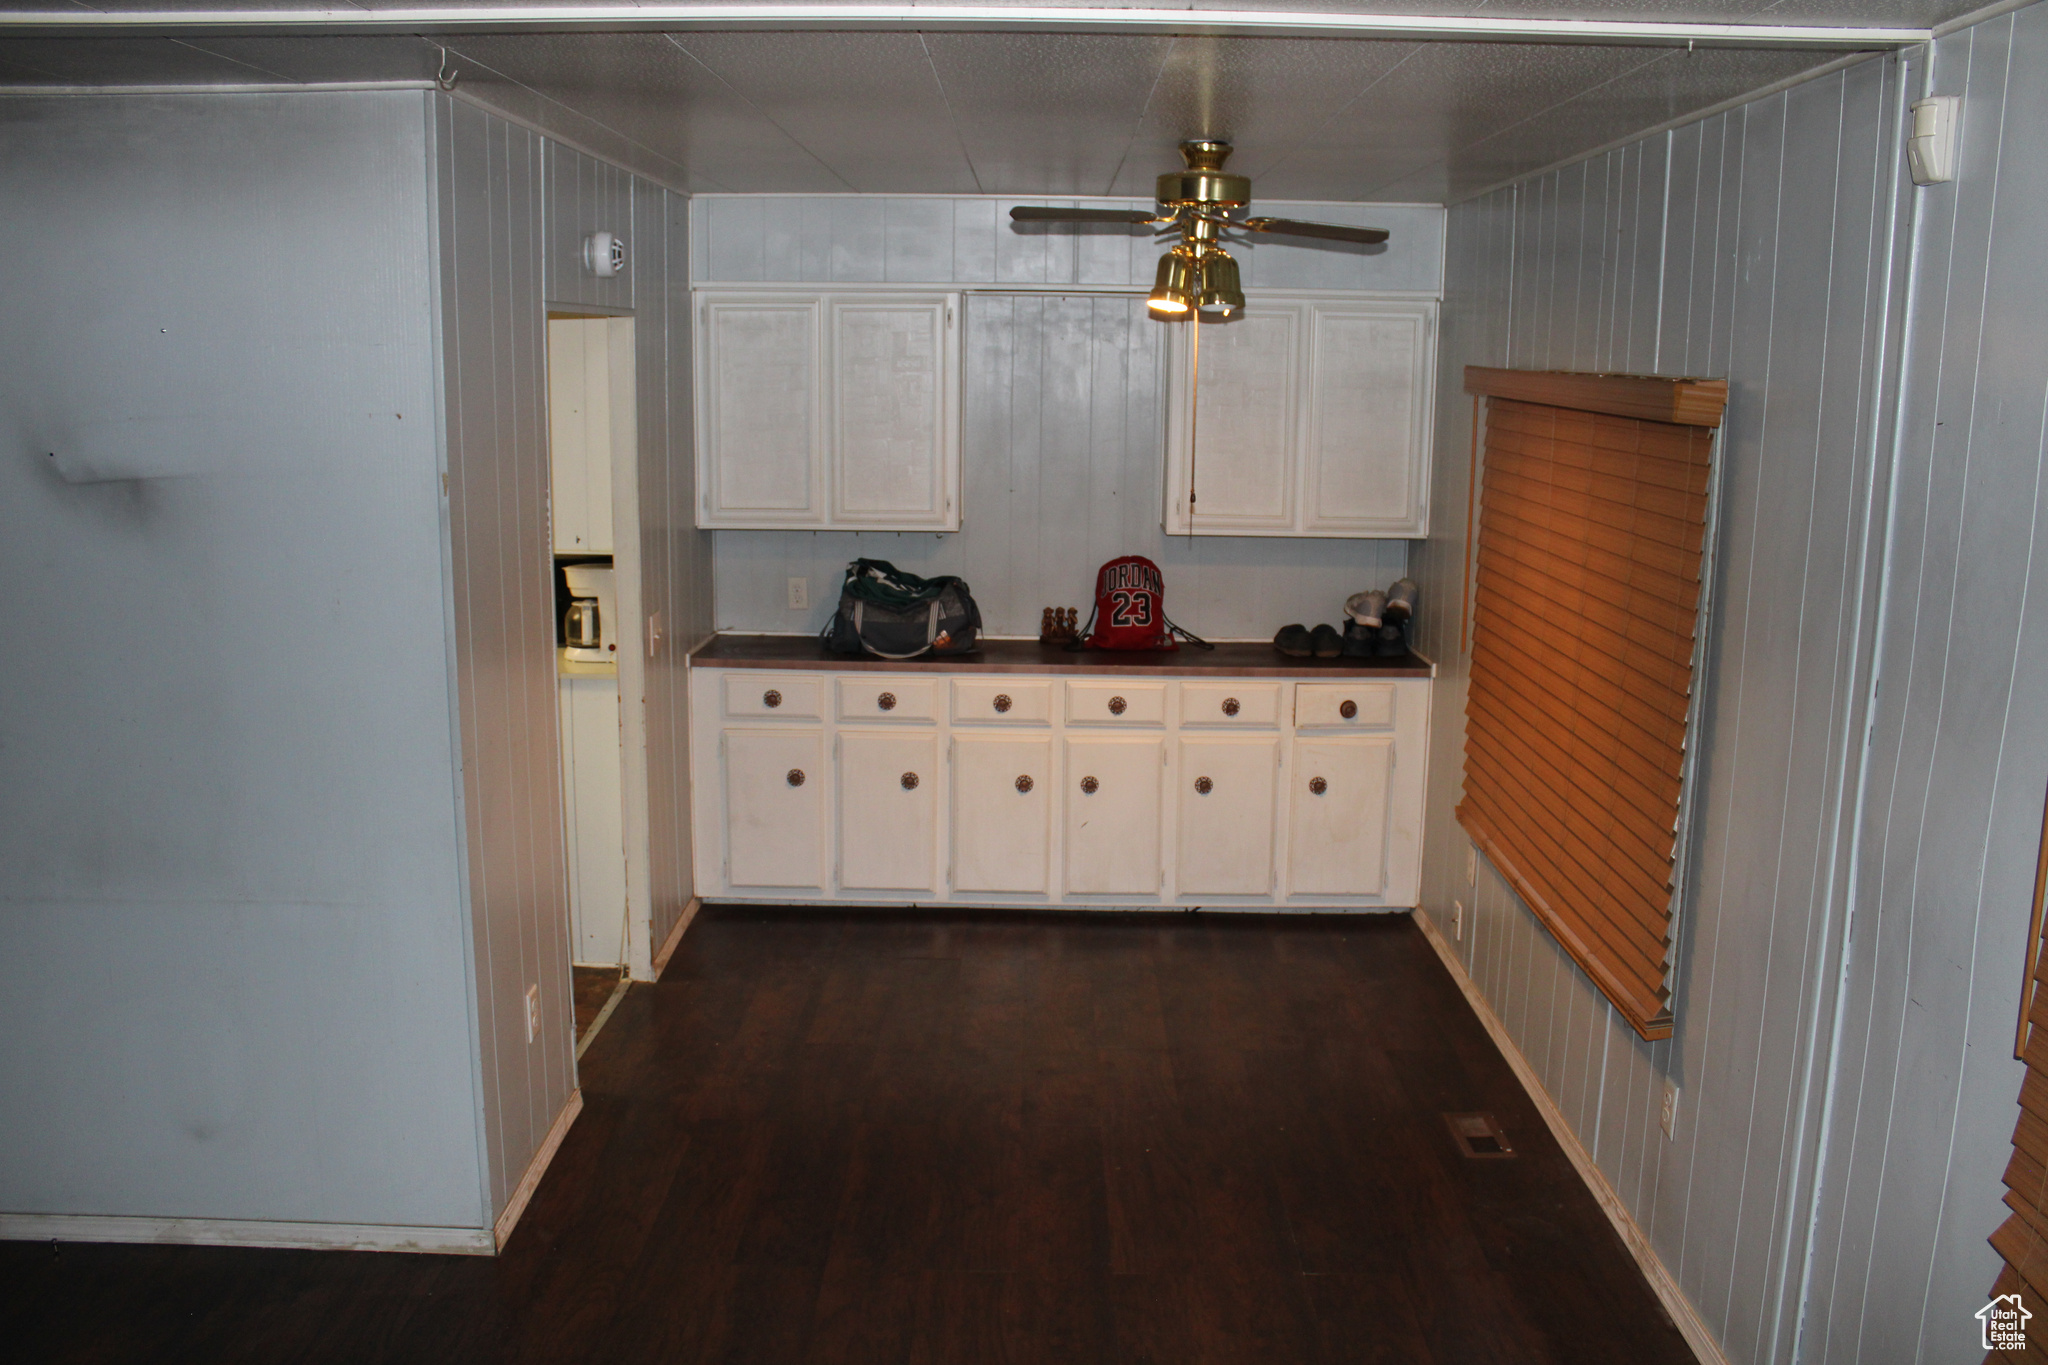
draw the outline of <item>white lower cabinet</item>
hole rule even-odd
[[[1157,895],[1162,888],[1161,803],[1165,745],[1158,737],[1091,737],[1066,739],[1064,792],[1065,890],[1078,895]]]
[[[1294,746],[1289,805],[1290,828],[1289,888],[1293,894],[1380,894],[1387,885],[1387,851],[1394,744],[1392,736],[1297,739]]]
[[[1181,896],[1269,896],[1275,888],[1274,836],[1276,821],[1275,793],[1280,753],[1278,738],[1206,738],[1181,740],[1179,750],[1176,889]]]
[[[1052,746],[1050,738],[965,734],[954,737],[951,768],[952,886],[955,891],[1043,896],[1051,890],[1051,848]]]
[[[838,735],[838,886],[847,890],[936,891],[938,740],[931,732],[874,732],[843,730]]]
[[[705,899],[798,903],[1383,908],[1414,906],[1419,893],[1430,685],[1427,677],[1090,677],[1082,681],[1050,673],[764,669],[695,665],[690,675],[695,891]]]
[[[733,888],[822,890],[825,843],[823,793],[829,775],[825,770],[822,731],[815,729],[762,730],[729,728],[723,736],[723,780],[719,785],[723,811],[725,881]]]

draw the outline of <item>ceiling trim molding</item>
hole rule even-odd
[[[533,5],[516,7],[352,8],[292,10],[60,10],[0,12],[0,36],[158,36],[324,34],[416,34],[734,30],[863,30],[1150,33],[1185,35],[1322,37],[1568,44],[1884,50],[1931,40],[1929,28],[1459,16],[1093,7],[883,4],[653,4],[635,5]]]

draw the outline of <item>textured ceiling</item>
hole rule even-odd
[[[1839,56],[1838,52],[1243,37],[891,30],[453,35],[432,42],[417,36],[210,36],[186,38],[45,38],[0,40],[0,82],[15,84],[204,84],[423,79],[438,69],[443,42],[464,89],[522,119],[687,191],[957,193],[1145,196],[1183,137],[1225,137],[1238,147],[1231,169],[1253,176],[1265,199],[1444,202],[1795,75]],[[1484,12],[1547,17],[1930,25],[1974,7],[1965,0],[1720,0],[1716,3],[1496,0]],[[1381,4],[1325,0],[1197,0],[1195,7],[1469,14],[1483,6],[1411,0]],[[332,0],[119,0],[75,9],[146,10],[312,7]],[[0,0],[0,10],[58,9],[57,0]]]

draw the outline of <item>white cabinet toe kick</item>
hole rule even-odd
[[[1431,682],[1427,677],[1247,678],[803,670],[694,664],[690,682],[696,894],[705,899],[785,904],[962,905],[1032,908],[1399,909],[1417,904]]]

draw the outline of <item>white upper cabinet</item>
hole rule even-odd
[[[1419,537],[1426,534],[1437,303],[1427,300],[1258,295],[1232,323],[1176,326],[1171,364],[1165,528],[1172,534],[1345,537]]]
[[[775,290],[754,292],[700,291],[697,391],[700,527],[957,531],[958,527],[960,343],[958,296],[945,293],[840,293]]]

